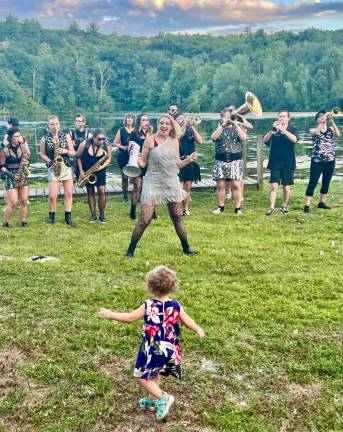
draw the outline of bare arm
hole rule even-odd
[[[83,152],[85,148],[86,142],[86,140],[85,140],[80,143],[77,153],[77,162],[80,174],[80,178],[84,177],[84,173],[82,163],[82,159],[81,157]]]
[[[144,317],[145,311],[145,304],[142,304],[140,307],[135,310],[131,312],[114,312],[108,309],[102,308],[100,308],[99,312],[99,316],[106,319],[119,321],[121,322],[130,323],[135,322]]]
[[[201,135],[194,127],[194,125],[192,128],[194,135],[195,140],[198,144],[202,144],[203,143],[203,139]]]
[[[153,145],[153,139],[152,137],[148,137],[144,142],[141,155],[138,160],[138,163],[141,168],[145,168],[147,166],[149,158],[149,154],[151,149]]]
[[[112,150],[111,145],[107,145],[106,149],[107,157],[105,161],[99,168],[99,170],[101,170],[105,168],[110,164],[112,156]]]
[[[52,162],[51,161],[47,155],[46,152],[46,146],[45,139],[43,136],[40,141],[40,155],[43,160],[48,163]]]
[[[1,169],[0,171],[4,173],[7,171],[6,167],[4,166],[6,161],[6,158],[5,149],[2,149],[0,152],[0,165]]]
[[[233,121],[233,124],[236,129],[238,136],[241,141],[246,141],[247,139],[247,134],[243,128],[241,127],[237,121]]]
[[[220,124],[219,124],[216,130],[212,133],[211,137],[212,141],[217,141],[224,129],[222,125]]]
[[[186,327],[193,331],[201,338],[205,336],[205,334],[202,328],[196,324],[196,322],[186,313],[182,307],[181,307],[180,311],[180,315],[179,315],[181,320]]]
[[[335,123],[333,119],[332,118],[330,127],[332,128],[334,136],[337,137],[339,137],[341,134],[339,130],[339,129]]]
[[[180,144],[178,140],[176,139],[175,138],[176,154],[176,159],[177,157],[176,163],[178,168],[180,169],[192,162],[196,160],[197,160],[197,153],[195,152],[191,153],[193,154],[188,155],[183,159],[182,160],[179,158],[180,150],[179,151]]]
[[[269,131],[263,136],[262,141],[264,143],[266,143],[270,141],[272,137],[273,136],[272,131]]]
[[[127,150],[128,148],[128,146],[125,146],[121,144],[120,140],[121,136],[120,129],[119,129],[116,134],[114,140],[114,146],[115,146],[123,150]]]

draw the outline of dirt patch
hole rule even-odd
[[[308,399],[310,400],[318,398],[323,392],[322,384],[318,383],[310,383],[308,384],[303,384],[305,385],[297,384],[291,384],[286,386],[286,388],[290,397],[296,399]]]
[[[20,350],[14,348],[10,349],[4,349],[0,350],[0,400],[12,389],[20,386],[19,380],[17,376],[17,372],[18,366],[24,362],[25,358],[24,354]]]

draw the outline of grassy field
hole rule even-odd
[[[329,212],[314,207],[309,215],[302,214],[304,183],[295,187],[288,216],[278,212],[270,219],[263,214],[268,207],[267,192],[247,191],[242,217],[235,216],[230,202],[224,215],[214,215],[210,212],[216,207],[214,193],[193,193],[192,217],[185,219],[191,247],[199,252],[198,256],[190,258],[183,255],[164,206],[157,209],[158,217],[147,230],[132,261],[124,257],[133,225],[128,216],[129,208],[116,197],[109,197],[107,209],[108,225],[89,225],[86,199],[75,201],[73,211],[76,229],[68,229],[63,223],[63,205],[59,203],[56,226],[46,225],[47,200],[33,200],[29,208],[28,229],[20,229],[14,216],[11,230],[0,230],[1,254],[13,257],[10,261],[0,261],[0,431],[121,431],[285,432],[292,431],[341,431],[343,427],[340,411],[342,404],[341,324],[342,312],[342,184],[334,181],[329,202],[334,208]],[[192,333],[183,327],[184,380],[165,379],[165,389],[175,394],[175,408],[165,422],[157,425],[153,415],[140,412],[136,403],[141,394],[131,375],[140,338],[141,323],[127,325],[98,319],[97,312],[101,305],[121,312],[138,307],[147,296],[144,290],[144,279],[147,271],[159,264],[166,264],[177,271],[180,281],[177,297],[187,311],[205,330],[207,337],[201,341]],[[34,263],[26,260],[33,255],[50,255],[60,258],[56,262]]]

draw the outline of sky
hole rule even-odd
[[[81,28],[86,28],[91,22],[95,22],[103,33],[128,34],[134,36],[149,36],[161,32],[184,33],[210,33],[216,35],[241,32],[250,26],[251,30],[262,29],[267,31],[288,30],[298,31],[310,27],[333,30],[343,27],[343,1],[337,0],[125,0],[0,0],[0,20],[4,19],[10,14],[21,20],[28,18],[38,20],[44,28],[62,29],[67,28],[72,22],[77,22]]]

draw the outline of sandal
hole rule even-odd
[[[156,400],[148,398],[149,397],[143,397],[145,398],[141,398],[138,402],[140,408],[146,410],[152,411],[156,411]]]
[[[157,410],[156,417],[157,420],[161,420],[166,416],[168,415],[170,408],[174,402],[174,396],[171,395],[166,393],[163,393],[163,397],[159,400],[156,401]]]

